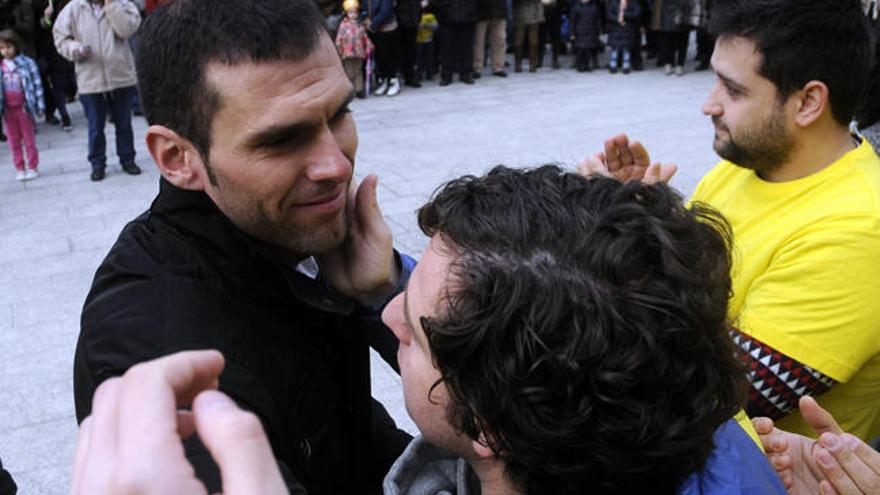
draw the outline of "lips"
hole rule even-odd
[[[294,204],[293,208],[304,210],[314,213],[330,213],[335,212],[344,207],[346,195],[346,190],[343,186],[332,192]]]

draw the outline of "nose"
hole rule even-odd
[[[709,116],[721,116],[722,112],[722,109],[718,99],[718,94],[720,84],[716,83],[702,104],[701,108],[702,114]]]
[[[309,180],[313,182],[323,182],[327,181],[344,183],[350,180],[353,170],[352,160],[346,154],[341,144],[330,128],[325,126],[319,133],[314,144],[306,173]]]
[[[400,293],[391,300],[383,311],[382,316],[382,320],[385,325],[390,328],[401,344],[409,345],[410,341],[410,334],[407,328],[403,312],[404,308],[403,301],[404,293]]]

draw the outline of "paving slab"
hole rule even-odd
[[[497,164],[533,166],[554,161],[570,168],[583,157],[601,149],[603,139],[623,130],[642,141],[657,160],[679,163],[680,171],[672,184],[688,195],[699,179],[717,160],[711,148],[712,126],[698,110],[714,79],[707,71],[669,78],[655,68],[625,76],[601,71],[585,74],[569,69],[541,69],[535,74],[513,74],[508,78],[483,77],[472,87],[457,82],[441,89],[432,81],[419,90],[406,89],[397,97],[373,97],[352,103],[360,139],[355,175],[379,174],[379,200],[400,250],[418,256],[428,243],[416,225],[414,213],[443,181],[465,174],[480,174]],[[7,146],[0,146],[0,284],[4,289],[0,295],[0,457],[17,481],[23,494],[56,494],[66,492],[76,432],[71,375],[74,348],[79,328],[79,313],[96,268],[126,223],[147,208],[158,189],[158,172],[147,155],[143,140],[146,124],[142,118],[134,118],[138,160],[145,172],[136,178],[122,173],[112,152],[115,148],[112,125],[107,127],[109,162],[107,179],[99,183],[90,183],[86,151],[86,124],[78,105],[72,105],[75,129],[71,133],[40,123],[37,138],[41,156],[41,178],[27,183],[16,183]],[[406,415],[398,376],[374,354],[372,375],[374,395],[383,402],[402,427],[414,433],[415,427]],[[569,57],[563,57],[563,67],[570,65]]]

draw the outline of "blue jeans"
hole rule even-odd
[[[136,91],[136,86],[117,89],[104,93],[80,94],[80,101],[88,121],[88,145],[89,149],[88,158],[93,170],[103,170],[106,166],[106,144],[104,129],[108,112],[112,115],[116,133],[116,151],[121,164],[129,164],[135,162],[135,153],[131,123],[132,113],[132,100]]]

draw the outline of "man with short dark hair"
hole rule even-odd
[[[709,26],[717,38],[712,64],[718,80],[701,108],[715,126],[714,148],[723,160],[702,179],[691,199],[716,207],[732,224],[736,244],[730,317],[735,321],[734,338],[753,368],[748,415],[772,417],[782,429],[806,435],[815,435],[796,408],[800,397],[813,396],[840,421],[842,428],[865,440],[880,435],[880,310],[875,295],[880,289],[880,161],[869,143],[849,132],[849,125],[865,86],[872,61],[873,42],[859,0],[729,0],[716,2]],[[620,135],[606,142],[606,151],[584,162],[583,170],[611,173],[622,179],[641,179],[646,172],[654,179],[668,180],[675,168],[651,164],[644,148]]]
[[[379,319],[381,306],[405,281],[413,261],[393,252],[391,234],[376,203],[376,177],[370,175],[357,187],[351,183],[358,137],[348,106],[354,93],[312,0],[176,0],[152,12],[142,27],[137,64],[143,107],[149,125],[146,144],[161,173],[160,192],[148,211],[127,225],[97,273],[84,307],[74,370],[77,417],[81,421],[91,413],[92,397],[99,384],[137,363],[183,349],[210,347],[222,351],[227,363],[218,388],[260,418],[290,489],[316,494],[377,492],[383,475],[409,440],[370,394],[370,344],[392,363],[397,341]],[[222,489],[216,466],[196,437],[186,443],[188,458],[212,494]]]

